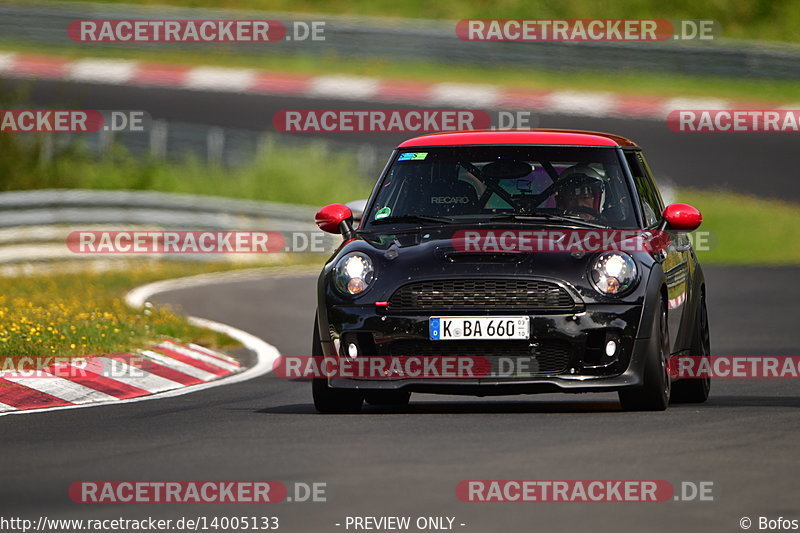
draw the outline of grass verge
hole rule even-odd
[[[52,159],[43,161],[39,156],[40,146],[23,142],[9,134],[0,134],[0,175],[6,176],[0,185],[0,191],[58,188],[81,188],[103,190],[148,190],[242,198],[318,206],[334,202],[344,202],[367,197],[373,184],[357,174],[357,162],[355,154],[327,149],[321,146],[267,148],[251,163],[238,167],[226,167],[210,165],[203,161],[191,158],[175,162],[136,158],[120,149],[104,153],[99,158],[72,147]]]
[[[130,268],[103,273],[77,273],[42,275],[27,277],[0,278],[0,358],[22,356],[39,357],[56,356],[60,357],[83,356],[93,354],[127,353],[166,338],[195,343],[214,348],[231,348],[239,344],[224,335],[190,325],[184,317],[166,307],[147,307],[143,309],[131,309],[124,302],[125,293],[137,286],[160,280],[231,269],[231,264],[180,264],[160,262],[136,262]],[[320,257],[302,256],[288,258],[280,266],[321,263]]]
[[[706,191],[682,189],[677,192],[678,201],[688,203],[700,209],[704,219],[701,230],[710,232],[710,250],[697,252],[698,257],[703,264],[726,265],[754,265],[771,266],[800,265],[800,249],[797,245],[800,240],[800,204],[776,200],[766,199],[723,191]]]

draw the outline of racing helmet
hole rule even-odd
[[[555,191],[556,204],[559,209],[566,209],[574,204],[577,198],[591,198],[592,209],[599,212],[605,201],[605,182],[599,172],[587,165],[575,165],[564,170],[555,184]]]

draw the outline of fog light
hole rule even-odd
[[[356,344],[354,343],[349,343],[347,348],[348,350],[348,354],[350,358],[356,358],[358,355],[358,348]]]
[[[365,286],[363,280],[359,278],[355,278],[350,280],[347,284],[347,290],[352,294],[357,294],[363,291]]]
[[[605,352],[608,357],[612,357],[615,355],[617,348],[617,344],[616,342],[612,340],[613,341],[608,341],[605,347]]]

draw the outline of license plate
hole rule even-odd
[[[530,335],[529,316],[493,316],[491,317],[431,317],[429,321],[430,340],[528,340]]]

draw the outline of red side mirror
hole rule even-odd
[[[347,206],[340,204],[331,204],[324,207],[317,212],[315,217],[315,221],[319,228],[327,233],[340,234],[341,230],[340,226],[342,222],[348,221],[353,216],[351,211]]]
[[[675,203],[666,207],[663,212],[663,217],[667,224],[667,229],[671,229],[677,231],[684,231],[688,232],[696,229],[702,224],[702,216],[699,210],[687,204]]]

